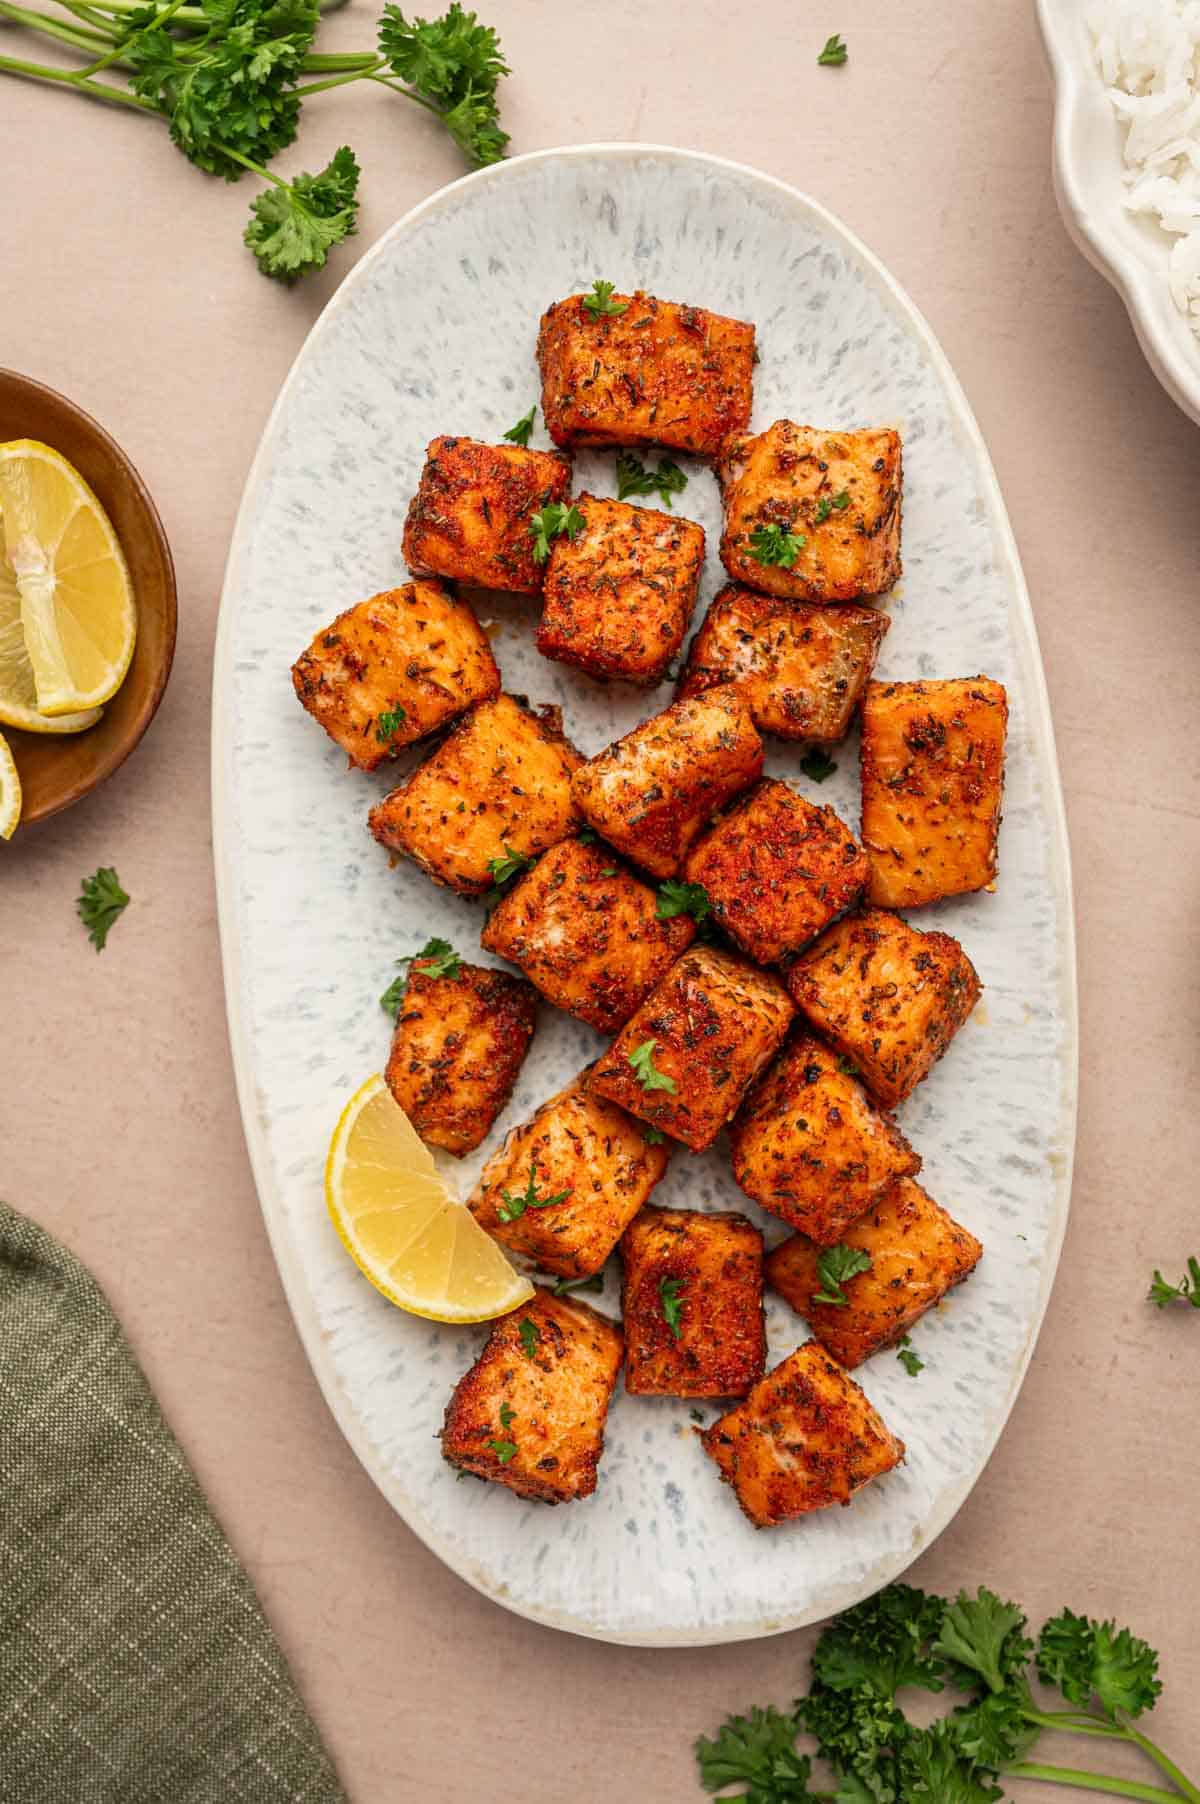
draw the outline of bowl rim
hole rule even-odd
[[[21,828],[55,817],[100,786],[123,764],[140,742],[159,707],[171,672],[177,641],[178,613],[177,579],[171,547],[159,511],[146,482],[124,449],[97,419],[59,390],[6,365],[0,365],[0,384],[26,391],[34,402],[48,402],[66,411],[86,434],[103,447],[130,486],[158,552],[163,572],[163,647],[144,698],[119,739],[114,740],[86,778],[58,798],[22,809]]]
[[[1184,413],[1200,425],[1200,342],[1174,306],[1167,284],[1168,235],[1164,233],[1161,264],[1138,255],[1107,227],[1090,197],[1089,168],[1095,166],[1077,150],[1085,113],[1102,101],[1105,110],[1112,111],[1097,69],[1079,55],[1079,35],[1087,26],[1077,0],[1034,0],[1034,8],[1054,83],[1053,176],[1058,207],[1070,236],[1093,267],[1111,283],[1123,300],[1140,347],[1159,382]],[[1196,347],[1191,356],[1179,329],[1181,323]]]

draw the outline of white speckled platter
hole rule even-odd
[[[1076,1028],[1069,860],[1053,740],[1034,626],[1003,502],[972,415],[928,328],[873,256],[821,207],[779,182],[720,159],[655,147],[604,145],[532,154],[453,184],[392,228],[352,272],[311,332],[276,405],[246,488],[227,573],[216,656],[213,763],[216,858],[229,1016],[244,1122],[267,1225],[301,1338],[328,1403],[366,1468],[406,1522],[463,1578],[506,1607],[550,1625],[625,1643],[702,1644],[764,1635],[818,1619],[894,1579],[947,1524],[979,1475],[1011,1408],[1044,1312],[1066,1221],[1074,1131]],[[687,1404],[616,1395],[595,1498],[553,1510],[453,1474],[435,1441],[449,1389],[476,1355],[483,1336],[403,1316],[374,1293],[343,1254],[322,1206],[322,1159],[342,1101],[386,1058],[389,1024],[377,1001],[399,958],[436,932],[475,958],[482,911],[387,857],[366,832],[367,808],[390,782],[355,773],[294,700],[288,666],[320,624],[357,599],[404,580],[400,532],[428,438],[445,431],[495,439],[539,396],[533,346],[542,306],[599,276],[757,321],[756,429],[785,414],[821,426],[898,423],[905,439],[904,571],[878,673],[889,677],[991,675],[1008,685],[1012,711],[999,889],[920,913],[961,938],[987,985],[982,1006],[900,1115],[930,1191],[986,1243],[980,1271],[913,1333],[926,1368],[914,1379],[887,1353],[857,1375],[909,1451],[906,1465],[843,1509],[756,1534],[697,1446]],[[534,651],[532,600],[483,597],[506,687],[563,706],[568,733],[590,753],[672,698],[605,690]],[[593,1032],[546,1007],[516,1095],[480,1155],[453,1167],[464,1190],[499,1137],[601,1049]],[[733,1185],[724,1142],[699,1159],[678,1148],[656,1202],[756,1211]],[[798,772],[800,748],[770,745],[767,766],[857,822],[857,741],[849,740],[820,791]],[[702,607],[719,586],[717,487],[705,468],[693,462],[677,509],[710,533]],[[772,1364],[805,1338],[799,1319],[777,1300],[768,1309]],[[576,486],[615,494],[612,455],[579,457]],[[601,1307],[616,1312],[617,1280],[611,1269]]]

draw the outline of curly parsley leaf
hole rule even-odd
[[[564,534],[572,543],[584,527],[584,516],[574,504],[552,503],[530,516],[529,528],[534,540],[532,554],[535,562],[542,563],[548,559],[551,539]]]
[[[936,1692],[943,1688],[942,1665],[928,1650],[928,1644],[941,1627],[944,1608],[943,1599],[906,1584],[896,1584],[838,1616],[820,1636],[812,1658],[815,1677],[832,1689],[840,1691],[861,1690],[890,1701],[904,1686],[916,1686]]]
[[[1200,1258],[1192,1256],[1187,1259],[1187,1272],[1177,1284],[1170,1284],[1156,1267],[1147,1298],[1160,1309],[1164,1309],[1177,1301],[1185,1301],[1195,1308],[1200,1309]]]
[[[998,1693],[1013,1676],[1024,1672],[1033,1645],[1023,1634],[1027,1619],[1016,1605],[1006,1602],[985,1587],[980,1587],[974,1599],[962,1593],[946,1608],[939,1634],[932,1646],[932,1654],[981,1677],[990,1690]]]
[[[849,1300],[842,1288],[844,1282],[872,1268],[871,1257],[864,1250],[841,1243],[822,1249],[817,1260],[817,1270],[821,1289],[812,1293],[811,1300],[816,1303],[841,1307],[846,1306]]]
[[[386,58],[392,72],[439,115],[443,124],[470,160],[482,167],[502,159],[509,140],[499,123],[497,92],[499,80],[509,72],[495,30],[479,23],[476,14],[465,10],[454,0],[444,15],[431,20],[407,20],[399,5],[385,4],[380,20],[378,39],[380,53]]]
[[[288,183],[273,183],[252,202],[250,222],[244,231],[244,241],[252,251],[262,273],[289,284],[307,272],[323,268],[330,250],[356,231],[359,167],[351,149],[343,145],[316,176],[303,172]]]
[[[512,1194],[502,1188],[500,1194],[502,1199],[497,1211],[498,1218],[505,1223],[513,1222],[521,1217],[527,1209],[542,1209],[555,1206],[567,1200],[572,1193],[570,1188],[558,1193],[542,1197],[538,1195],[537,1183],[536,1162],[531,1161],[529,1178],[526,1191],[520,1194]]]
[[[821,747],[812,747],[805,754],[800,763],[800,769],[809,779],[821,784],[839,768],[837,764]]]
[[[1095,1698],[1107,1716],[1114,1719],[1118,1710],[1132,1717],[1152,1708],[1163,1687],[1157,1676],[1158,1656],[1149,1644],[1109,1621],[1097,1623],[1066,1608],[1044,1625],[1038,1642],[1036,1660],[1039,1677],[1058,1688],[1070,1702],[1086,1707]]]
[[[648,1124],[641,1124],[641,1131],[642,1137],[646,1145],[653,1146],[662,1144],[666,1137],[662,1130]]]
[[[487,868],[493,880],[493,889],[490,893],[489,900],[497,900],[510,882],[520,874],[532,867],[534,859],[515,850],[505,842],[502,855],[498,855],[489,860]]]
[[[673,1278],[663,1278],[659,1284],[659,1296],[662,1313],[672,1335],[678,1341],[682,1334],[682,1319],[683,1293],[686,1289],[685,1281]]]
[[[910,1338],[906,1333],[898,1343],[897,1358],[909,1376],[915,1377],[924,1369],[925,1363],[911,1346]]]
[[[639,1044],[626,1058],[642,1087],[648,1093],[659,1090],[674,1094],[678,1086],[673,1078],[657,1069],[654,1064],[654,1053],[657,1048],[657,1039],[647,1039]]]
[[[412,967],[419,962],[424,976],[434,978],[457,977],[463,962],[449,942],[441,938],[431,938],[420,951],[396,961],[402,968],[401,973],[394,978],[380,998],[380,1005],[394,1020],[406,994]]]
[[[741,1782],[749,1788],[730,1796],[750,1804],[816,1804],[807,1783],[811,1769],[811,1760],[795,1751],[796,1719],[773,1707],[755,1708],[746,1716],[729,1716],[714,1738],[699,1737],[694,1745],[702,1787],[711,1794],[729,1785]]]
[[[848,49],[839,33],[828,38],[817,58],[818,66],[842,66],[848,61]]]
[[[1004,1795],[988,1774],[973,1772],[970,1763],[962,1758],[948,1718],[925,1729],[914,1732],[906,1741],[900,1758],[901,1788],[899,1795],[907,1804],[990,1804]]]
[[[536,404],[502,435],[506,441],[514,443],[522,447],[527,447],[535,423],[537,408]]]
[[[657,470],[651,471],[629,452],[621,452],[616,458],[616,471],[619,499],[657,494],[668,509],[673,509],[672,495],[682,492],[687,485],[688,478],[678,465],[666,457],[660,458]]]
[[[804,535],[796,534],[776,523],[755,527],[748,537],[749,554],[762,566],[779,566],[790,569],[807,542]]]
[[[659,884],[657,893],[656,912],[658,919],[669,919],[689,914],[698,925],[707,920],[711,913],[711,901],[704,885],[675,879],[668,879]]]
[[[583,308],[590,313],[593,319],[608,316],[617,316],[622,314],[628,309],[629,301],[615,302],[611,298],[614,292],[615,286],[612,282],[597,279],[594,283],[592,291],[582,297]]]
[[[121,886],[114,867],[100,867],[93,875],[82,880],[81,891],[76,903],[78,914],[88,933],[88,937],[98,953],[104,949],[109,931],[131,900]]]

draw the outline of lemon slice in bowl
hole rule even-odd
[[[22,793],[19,775],[8,744],[0,734],[0,839],[6,840],[11,838],[19,822],[22,808]]]
[[[14,570],[6,555],[3,520],[0,515],[0,725],[37,733],[70,734],[88,729],[101,718],[102,711],[99,707],[52,717],[40,713],[37,707],[36,688],[21,623],[21,604]]]
[[[136,619],[132,588],[117,536],[99,501],[73,466],[49,446],[28,439],[0,445],[0,515],[4,522],[7,556],[15,575],[20,602],[21,626],[35,684],[37,711],[57,718],[97,707],[112,696],[126,675],[134,648]]]
[[[326,1199],[335,1228],[354,1261],[377,1290],[402,1309],[433,1320],[464,1323],[490,1320],[519,1306],[534,1294],[533,1284],[515,1270],[501,1250],[451,1194],[431,1155],[378,1074],[366,1081],[345,1106],[332,1139],[325,1171]]]

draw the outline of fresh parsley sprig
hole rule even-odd
[[[682,492],[689,479],[679,466],[666,457],[660,458],[656,471],[651,471],[629,452],[621,452],[616,458],[616,471],[619,499],[657,494],[669,511],[673,509],[672,495]]]
[[[659,1284],[659,1296],[662,1313],[668,1328],[675,1340],[679,1340],[682,1335],[682,1322],[683,1294],[687,1287],[685,1281],[677,1278],[663,1278]]]
[[[654,1054],[657,1048],[657,1039],[647,1039],[634,1048],[627,1056],[627,1061],[642,1087],[647,1093],[660,1090],[672,1094],[677,1090],[676,1082],[671,1076],[658,1070],[654,1064]]]
[[[493,881],[493,887],[486,898],[489,903],[497,902],[515,878],[532,867],[535,859],[514,849],[505,842],[502,853],[490,859],[487,867]]]
[[[828,38],[824,46],[816,59],[819,66],[843,66],[848,59],[848,49],[839,33]]]
[[[840,1243],[822,1249],[817,1258],[817,1272],[822,1288],[812,1293],[811,1300],[815,1303],[840,1307],[848,1306],[849,1299],[841,1286],[853,1277],[871,1269],[872,1263],[870,1256],[863,1250],[844,1243]]]
[[[925,1363],[912,1347],[910,1337],[905,1333],[897,1344],[897,1358],[909,1376],[915,1377],[924,1369]]]
[[[514,443],[522,447],[528,447],[538,410],[536,404],[511,427],[503,435],[504,440]]]
[[[772,1707],[729,1718],[715,1738],[699,1738],[695,1750],[703,1789],[714,1793],[734,1784],[747,1788],[727,1795],[750,1804],[986,1804],[1002,1796],[998,1781],[1028,1778],[1163,1804],[1184,1798],[1200,1804],[1200,1788],[1132,1721],[1152,1708],[1161,1690],[1155,1651],[1128,1629],[1063,1610],[1047,1622],[1034,1645],[1021,1610],[985,1588],[952,1600],[899,1583],[837,1617],[815,1644],[810,1687],[790,1715]],[[1169,1780],[1171,1789],[1030,1759],[1034,1744],[1047,1732],[1081,1735],[1086,1746],[1121,1744],[1141,1750]],[[924,1726],[910,1720],[897,1700],[909,1688],[966,1694],[950,1713]],[[810,1758],[795,1747],[798,1733],[808,1733],[833,1771],[837,1791],[811,1790]],[[1034,1679],[1057,1690],[1069,1709],[1043,1709],[1034,1698]]]
[[[500,1194],[502,1200],[496,1211],[500,1221],[508,1223],[518,1220],[528,1209],[540,1210],[560,1204],[568,1199],[572,1193],[571,1188],[543,1197],[538,1195],[536,1162],[531,1160],[529,1177],[526,1192],[518,1194],[512,1194],[502,1188]]]
[[[748,546],[750,556],[762,566],[778,566],[790,569],[807,542],[804,534],[797,534],[777,523],[756,526],[749,535]]]
[[[420,963],[423,975],[432,978],[457,977],[463,962],[450,943],[443,938],[431,938],[419,952],[404,957],[396,961],[401,970],[380,997],[380,1006],[395,1020],[406,993],[413,965]]]
[[[708,920],[712,909],[711,901],[704,885],[675,879],[666,879],[658,886],[656,906],[656,913],[659,919],[669,919],[689,914],[698,925]]]
[[[83,879],[76,905],[79,916],[88,933],[88,937],[98,953],[104,949],[111,928],[130,902],[130,898],[120,884],[114,867],[100,867],[92,876]]]
[[[581,298],[583,307],[595,320],[602,317],[622,315],[628,308],[629,301],[615,302],[611,298],[615,290],[615,284],[598,278],[594,283],[592,290]]]
[[[407,719],[407,710],[398,702],[391,708],[380,713],[376,721],[376,738],[379,743],[389,745]]]
[[[534,540],[532,555],[536,563],[543,563],[549,558],[551,540],[564,534],[572,543],[584,527],[584,517],[575,504],[551,503],[530,516],[529,528]]]
[[[834,497],[820,496],[814,514],[815,523],[823,523],[834,510],[844,510],[849,504],[850,500],[849,491],[842,491]]]
[[[1172,1284],[1165,1278],[1160,1270],[1155,1269],[1147,1298],[1159,1309],[1164,1309],[1178,1301],[1186,1301],[1192,1308],[1200,1309],[1200,1258],[1192,1256],[1187,1259],[1187,1271],[1177,1284]]]

